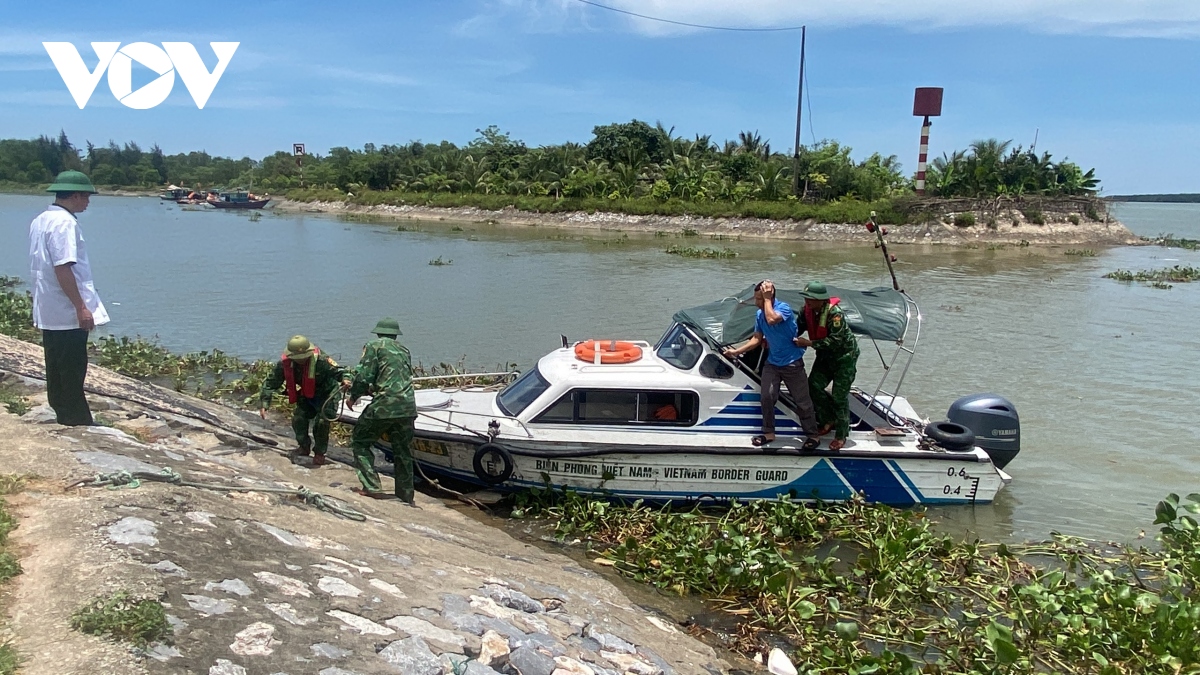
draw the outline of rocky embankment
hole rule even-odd
[[[872,243],[875,237],[859,223],[818,223],[812,220],[782,221],[754,218],[718,218],[683,216],[633,215],[609,212],[535,213],[510,209],[491,211],[472,207],[448,208],[405,205],[364,206],[342,202],[300,202],[281,199],[271,208],[286,212],[343,215],[351,214],[398,220],[479,222],[503,226],[533,226],[568,229],[622,231],[652,234],[656,232],[678,233],[691,229],[700,235],[824,242]],[[1119,222],[1110,218],[1098,221],[1077,217],[1078,223],[1071,222],[1065,214],[1041,224],[1031,222],[1019,211],[1014,209],[996,213],[972,213],[975,224],[964,227],[955,225],[952,216],[915,225],[888,225],[888,243],[958,245],[986,244],[1037,245],[1127,245],[1143,242]]]
[[[5,472],[28,476],[27,488],[7,500],[20,525],[11,538],[25,571],[6,586],[7,633],[24,660],[23,673],[186,673],[216,675],[517,674],[521,675],[710,674],[731,672],[727,663],[667,619],[634,605],[610,582],[567,558],[525,544],[418,493],[416,510],[396,501],[375,501],[354,495],[355,473],[339,461],[318,469],[291,463],[283,453],[292,443],[285,424],[265,425],[252,416],[145,384],[93,366],[88,376],[89,399],[105,427],[61,427],[46,406],[39,347],[0,336],[0,384],[27,397],[33,408],[19,417],[0,408],[0,456]],[[143,649],[72,630],[70,617],[91,598],[121,592],[162,602],[174,634]],[[104,475],[120,483],[122,471],[170,476],[227,490],[145,480],[135,487],[68,487]],[[338,517],[320,503],[364,516],[361,521]],[[331,458],[348,460],[347,451],[333,448]]]

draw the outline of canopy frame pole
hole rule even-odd
[[[886,416],[890,422],[891,416],[903,417],[892,410],[895,400],[898,396],[912,362],[919,339],[922,320],[922,316],[916,302],[904,292],[900,291],[905,301],[906,323],[904,335],[897,342],[897,349],[890,363],[884,363],[884,373],[871,397],[873,403],[878,403],[885,408],[890,415]],[[908,354],[893,391],[886,392],[882,389],[891,376],[902,354]],[[891,396],[888,404],[883,404],[879,397],[881,393]],[[878,343],[872,340],[879,351]],[[911,342],[908,336],[912,333]]]

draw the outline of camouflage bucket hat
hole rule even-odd
[[[395,336],[403,334],[401,333],[397,319],[388,317],[380,320],[371,332],[380,336]]]

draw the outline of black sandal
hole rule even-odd
[[[752,444],[757,447],[759,447],[772,442],[776,439],[769,439],[764,435],[755,435],[751,440]]]
[[[806,438],[801,447],[801,451],[808,452],[818,449],[821,441],[819,437],[814,436],[810,436]]]

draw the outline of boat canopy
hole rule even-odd
[[[910,318],[910,299],[901,292],[885,287],[859,291],[828,285],[828,290],[832,296],[837,298],[853,332],[876,340],[897,341],[904,337]],[[718,301],[679,311],[673,317],[674,321],[685,324],[701,331],[720,344],[733,344],[746,340],[753,334],[757,308],[754,302],[754,286],[750,286],[736,295]],[[800,290],[788,290],[777,287],[776,297],[787,303],[796,311],[801,311],[805,299]]]

